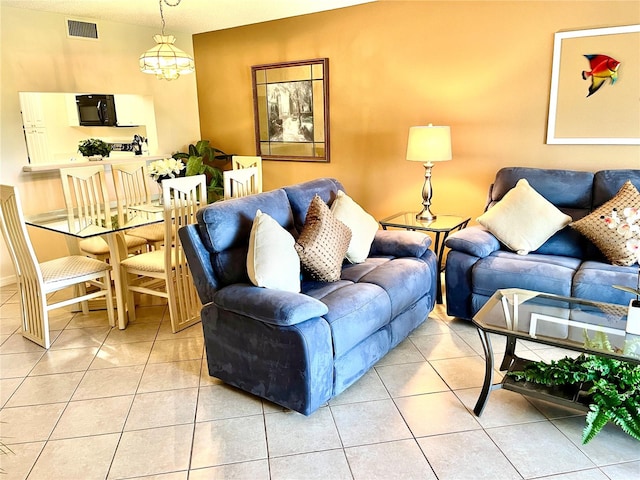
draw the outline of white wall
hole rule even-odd
[[[66,37],[66,19],[64,15],[0,6],[0,183],[18,185],[25,213],[35,213],[63,207],[59,175],[50,173],[22,173],[22,167],[28,160],[23,134],[18,95],[19,91],[121,93],[153,95],[160,152],[170,154],[199,139],[200,134],[195,73],[169,82],[139,72],[138,56],[155,44],[152,38],[159,30],[112,22],[97,21],[100,40],[72,39]],[[58,235],[30,228],[30,233],[37,254],[41,262],[67,253],[65,241]],[[14,273],[4,242],[0,237],[0,285],[11,282]],[[191,35],[173,31],[167,24],[166,32],[177,36],[176,46],[193,55]]]

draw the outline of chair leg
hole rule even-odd
[[[123,291],[126,292],[127,297],[126,301],[126,305],[128,320],[128,322],[133,322],[136,318],[136,314],[135,310],[136,306],[135,301],[135,293],[129,289],[129,284],[130,274],[123,268],[121,271],[121,277],[123,284]]]
[[[113,297],[113,293],[111,285],[111,279],[110,275],[108,271],[106,271],[103,280],[104,284],[104,288],[106,291],[106,295],[105,297],[109,324],[112,328],[116,326],[116,321],[115,317]]]
[[[77,296],[85,296],[86,294],[86,284],[84,283],[78,283],[74,288],[76,291]],[[82,312],[85,316],[89,314],[89,305],[88,300],[86,300],[81,302],[81,308]]]

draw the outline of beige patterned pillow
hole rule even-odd
[[[627,214],[634,209],[640,209],[640,193],[631,182],[627,181],[614,197],[585,217],[569,225],[578,231],[596,245],[609,261],[615,265],[630,266],[637,261],[636,254],[626,246],[640,241],[640,232],[636,221],[628,222],[625,216],[625,208]]]
[[[315,280],[330,282],[338,281],[340,277],[342,264],[352,236],[351,231],[345,224],[335,218],[329,208],[319,196],[315,195],[310,204],[302,231],[295,246],[303,266]]]

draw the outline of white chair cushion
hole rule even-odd
[[[92,237],[90,238],[80,240],[79,245],[82,251],[95,255],[105,255],[110,254],[108,244],[102,237]],[[127,248],[129,249],[142,246],[146,244],[146,240],[144,238],[126,235],[124,235]]]
[[[68,281],[83,276],[110,270],[112,267],[107,263],[84,256],[68,256],[40,263],[41,272],[45,283],[60,282]]]
[[[161,249],[132,256],[122,261],[121,265],[129,269],[150,272],[155,272],[159,273],[165,271],[164,257],[165,253],[164,249]],[[172,268],[176,267],[175,266],[172,254]]]
[[[148,241],[156,242],[160,242],[164,240],[164,229],[165,231],[164,223],[157,223],[153,224],[144,226],[131,229],[127,230],[127,236],[131,236],[138,237],[142,238]]]

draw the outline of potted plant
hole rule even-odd
[[[223,170],[229,169],[231,157],[232,155],[226,153],[210,145],[209,140],[200,140],[195,145],[190,144],[188,148],[188,153],[180,152],[173,153],[173,158],[179,160],[186,162],[186,176],[204,174],[207,176],[208,189],[208,200],[210,204],[223,198],[224,193],[223,180]]]
[[[99,139],[95,138],[91,138],[86,140],[80,141],[78,147],[78,151],[84,156],[89,158],[89,160],[100,160],[104,157],[108,157],[112,149],[111,145]]]
[[[609,422],[616,423],[625,433],[640,441],[640,366],[616,359],[594,355],[582,354],[576,358],[565,357],[557,361],[552,361],[548,364],[542,361],[529,363],[521,370],[506,373],[517,380],[522,380],[551,387],[560,387],[570,385],[578,387],[578,402],[588,405],[589,411],[586,416],[586,425],[583,431],[582,442],[586,444]],[[599,338],[592,340],[584,338],[587,346],[613,351],[606,335],[602,334]]]

